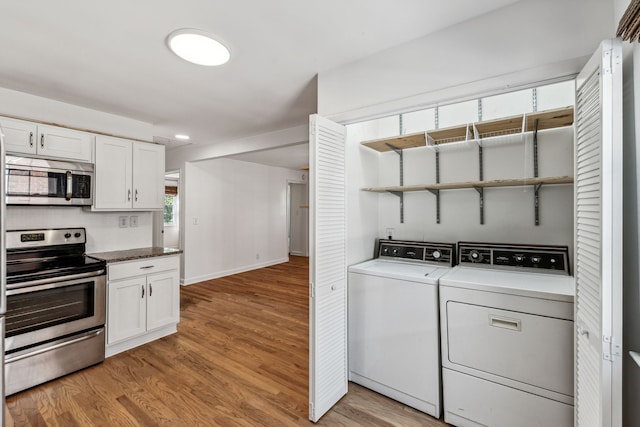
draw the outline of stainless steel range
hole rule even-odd
[[[85,256],[86,232],[84,228],[52,229],[6,231],[7,261],[7,301],[5,347],[6,394],[9,395],[94,364],[104,361],[105,349],[104,332],[106,301],[105,263]]]

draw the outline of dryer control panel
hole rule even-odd
[[[455,257],[456,251],[455,244],[412,241],[403,241],[397,240],[379,239],[377,243],[375,257],[384,258],[401,259],[415,261],[419,261],[427,263],[440,264],[451,267],[455,264]]]
[[[568,246],[552,246],[486,243],[464,242],[458,242],[459,264],[521,271],[521,270],[569,275]]]

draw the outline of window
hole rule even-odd
[[[165,195],[164,214],[164,226],[176,226],[178,218],[177,212],[178,212],[178,195]]]

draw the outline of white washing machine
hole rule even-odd
[[[349,363],[349,380],[438,418],[441,414],[441,399],[438,283],[441,276],[451,269],[456,253],[454,244],[445,244],[409,241],[381,240],[377,243],[376,258],[350,267],[348,285]]]
[[[521,427],[538,426],[573,427],[573,350],[574,280],[569,274],[568,251],[566,247],[485,244],[460,242],[458,246],[459,265],[440,279],[440,300],[442,353],[443,403],[446,422],[458,426],[517,426]]]

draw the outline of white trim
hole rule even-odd
[[[173,323],[168,325],[129,339],[111,345],[107,345],[105,351],[105,357],[109,357],[125,351],[156,340],[163,337],[170,335],[177,332],[177,323]]]
[[[284,263],[289,261],[288,257],[278,259],[261,263],[245,266],[214,273],[181,280],[181,285],[190,285],[227,276],[241,273]]]

